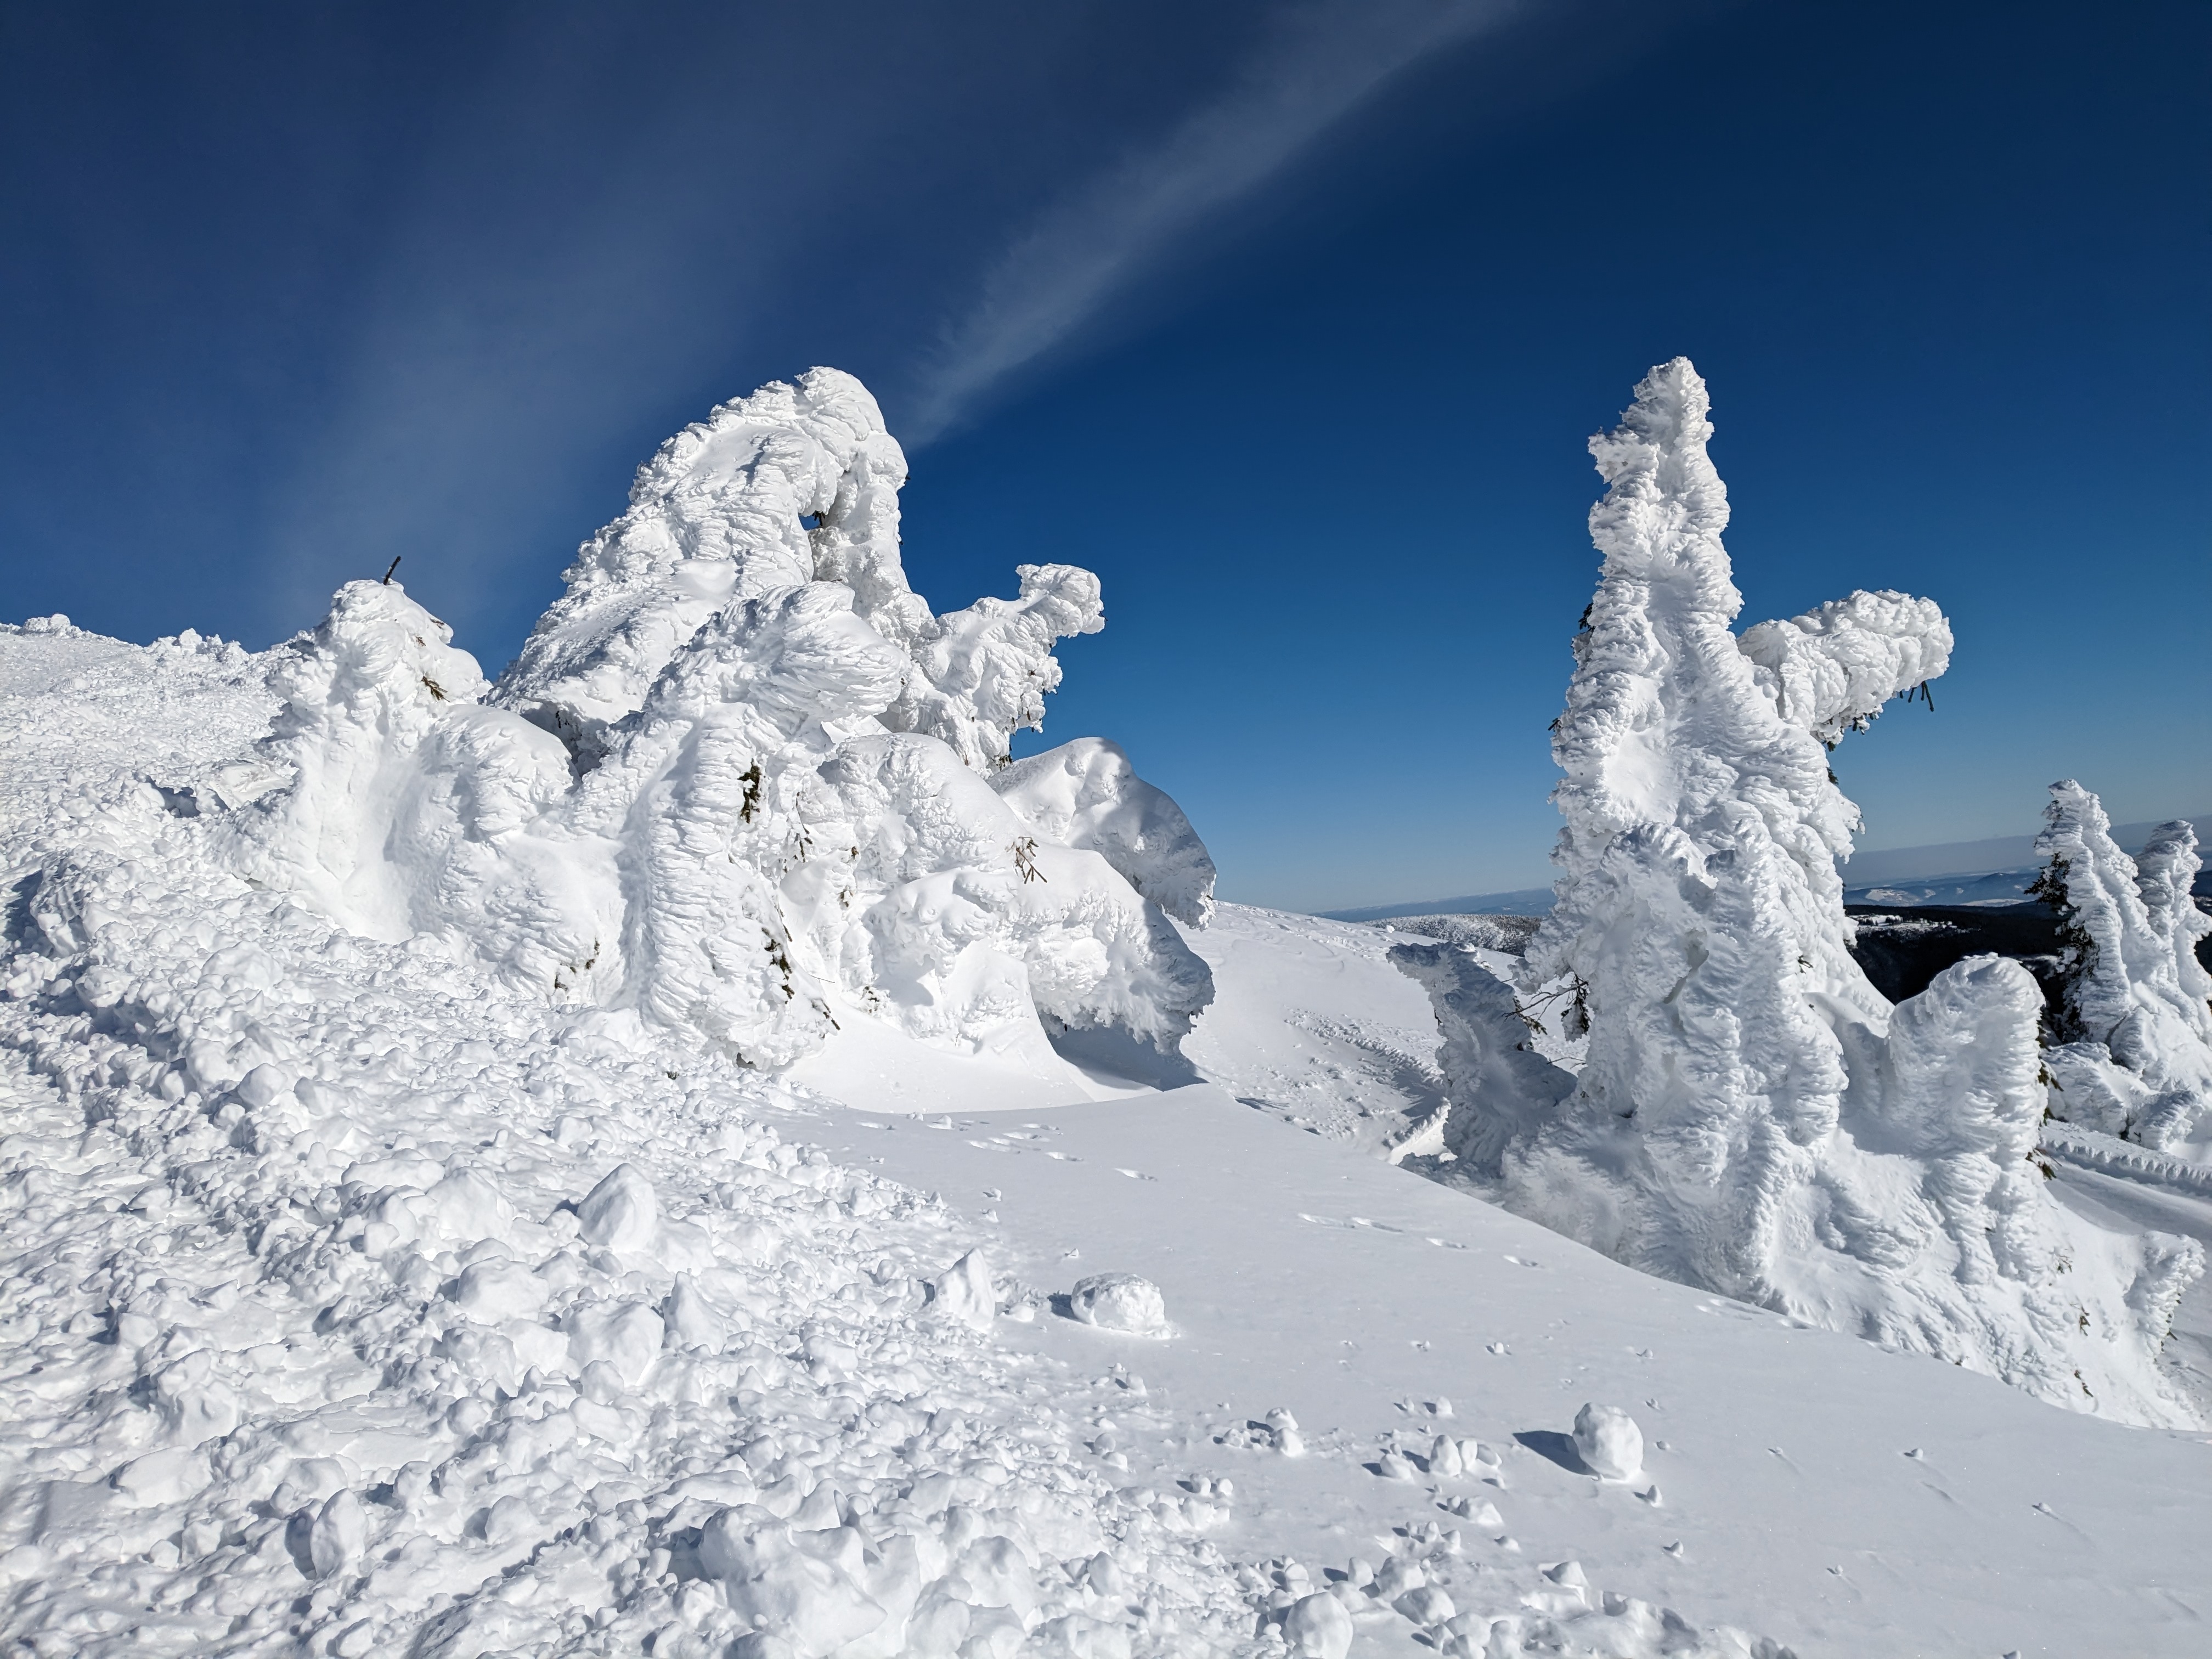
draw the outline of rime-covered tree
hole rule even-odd
[[[1436,1002],[1450,1106],[1443,1136],[1465,1170],[1508,1206],[1642,1268],[1994,1374],[2051,1401],[2148,1423],[2193,1420],[2156,1361],[2174,1306],[2203,1264],[2193,1243],[2105,1234],[2052,1201],[2033,1152],[2045,1105],[2036,982],[2020,964],[1984,956],[1958,963],[1893,1010],[1852,961],[1837,860],[1848,856],[1859,817],[1827,767],[1827,749],[1948,665],[1952,634],[1933,603],[1891,592],[1860,592],[1790,620],[1733,631],[1741,603],[1723,541],[1728,499],[1709,458],[1706,389],[1686,360],[1653,369],[1619,428],[1591,441],[1608,492],[1590,517],[1602,565],[1554,742],[1562,816],[1554,907],[1531,943],[1515,999],[1471,957],[1421,946],[1394,953]],[[1532,1054],[1524,1015],[1548,1021],[1553,1010],[1580,1042],[1549,1043],[1559,1066]]]
[[[2189,896],[2199,865],[2194,828],[2184,820],[2160,825],[2138,860],[2130,860],[2112,840],[2107,817],[2097,796],[2069,779],[2054,784],[2037,849],[2048,860],[2033,890],[2058,914],[2063,942],[2060,987],[2051,1013],[2058,1115],[2166,1152],[2179,1147],[2212,1113],[2212,984],[2195,955],[2196,944],[2212,927]]]

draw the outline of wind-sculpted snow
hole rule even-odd
[[[1513,988],[1479,962],[1472,950],[1448,943],[1396,945],[1389,961],[1429,991],[1438,1029],[1437,1065],[1450,1083],[1442,1143],[1473,1169],[1495,1172],[1510,1146],[1533,1135],[1574,1087],[1575,1077],[1533,1050]]]
[[[992,787],[1024,819],[1047,839],[1098,853],[1138,890],[1171,916],[1194,927],[1204,927],[1212,918],[1216,872],[1210,856],[1179,806],[1169,797],[1137,776],[1120,746],[1101,738],[1081,738],[1011,765],[992,776]]]
[[[1441,947],[1401,947],[1395,958],[1432,989],[1452,1109],[1443,1134],[1462,1170],[1514,1208],[1642,1268],[1996,1374],[2047,1399],[2142,1423],[2194,1420],[2157,1362],[2177,1299],[2203,1267],[2196,1244],[2105,1231],[2051,1201],[2033,1145],[2045,1103],[2037,1037],[2039,993],[2025,969],[1987,957],[1960,963],[1894,1012],[1852,960],[1836,860],[1848,856],[1859,817],[1828,772],[1826,749],[1948,665],[1951,631],[1933,604],[1892,593],[1859,593],[1794,620],[1732,633],[1741,601],[1721,539],[1729,503],[1706,452],[1708,395],[1686,359],[1654,368],[1619,428],[1590,442],[1608,490],[1589,521],[1604,562],[1554,741],[1563,817],[1555,905],[1529,945],[1515,994]],[[1525,1014],[1575,1079],[1538,1057]],[[2172,940],[2155,945],[2171,981]]]
[[[999,1049],[1029,1038],[1039,1012],[1064,1027],[1117,1026],[1147,1045],[1171,1053],[1212,994],[1212,978],[1157,906],[1140,896],[1097,854],[1044,840],[944,745],[917,734],[884,734],[850,740],[822,770],[809,817],[825,845],[844,849],[817,864],[837,885],[816,885],[804,928],[811,945],[863,1003],[873,990],[885,1012],[914,1033]]]
[[[568,586],[501,681],[495,699],[560,733],[586,765],[595,762],[614,723],[641,708],[653,684],[708,619],[729,604],[811,582],[848,588],[854,613],[896,651],[902,678],[867,714],[888,728],[936,737],[978,769],[1006,764],[1012,732],[1042,726],[1044,696],[1060,684],[1055,641],[1104,626],[1097,580],[1092,574],[1064,565],[1019,566],[1018,599],[988,599],[939,617],[908,587],[900,557],[897,494],[908,470],[872,398],[853,376],[822,368],[725,404],[666,443],[636,476],[629,511],[586,544],[565,575]]]
[[[820,370],[726,407],[672,443],[641,474],[630,514],[594,542],[496,696],[446,628],[392,584],[349,583],[322,626],[282,648],[271,681],[285,706],[263,750],[265,799],[230,820],[237,866],[364,936],[393,942],[427,934],[479,958],[512,988],[562,1004],[632,1009],[653,1026],[692,1031],[753,1066],[782,1067],[817,1051],[844,1020],[875,1020],[959,1052],[1014,1050],[1054,1064],[1047,1031],[1105,1026],[1169,1054],[1211,998],[1210,977],[1147,891],[1202,921],[1212,866],[1181,811],[1102,746],[1060,815],[1021,816],[985,780],[1015,726],[1041,720],[1054,637],[1099,625],[1096,579],[1064,567],[1023,568],[1024,598],[933,619],[898,569],[895,489],[903,465],[858,382]],[[793,561],[817,544],[834,574],[816,578]]]
[[[2052,1105],[2056,1116],[2166,1152],[2176,1152],[2212,1118],[2212,982],[2196,957],[2196,944],[2212,927],[2189,896],[2200,865],[2194,828],[2185,820],[2160,825],[2138,860],[2131,860],[2112,842],[2108,817],[2096,796],[2070,780],[2054,784],[2037,851],[2050,861],[2036,888],[2058,911],[2064,940],[2063,988],[2051,1020],[2059,1042],[2049,1058],[2057,1085]]]
[[[1744,630],[1738,646],[1759,670],[1756,678],[1784,720],[1805,727],[1831,749],[1849,732],[1864,730],[1888,700],[1938,677],[1948,668],[1953,641],[1950,626],[1935,603],[1892,592],[1861,592],[1798,617],[1762,623]]]

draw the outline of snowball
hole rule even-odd
[[[950,1316],[977,1330],[990,1330],[995,1319],[997,1298],[988,1262],[978,1249],[964,1253],[940,1279],[931,1284],[931,1304]]]
[[[1304,1659],[1347,1659],[1354,1633],[1351,1614],[1333,1595],[1322,1592],[1308,1595],[1293,1603],[1285,1614],[1282,1631],[1291,1653]]]
[[[1392,1604],[1395,1609],[1414,1624],[1425,1628],[1441,1625],[1453,1617],[1456,1610],[1449,1595],[1441,1587],[1424,1586],[1411,1590],[1395,1598]]]
[[[1070,1309],[1076,1320],[1104,1329],[1152,1338],[1164,1338],[1173,1333],[1165,1315],[1164,1297],[1157,1285],[1142,1278],[1130,1274],[1109,1273],[1089,1277],[1076,1285],[1069,1297]]]
[[[249,1109],[258,1111],[264,1109],[293,1091],[295,1079],[277,1066],[264,1064],[254,1067],[243,1077],[235,1087],[236,1097]]]
[[[459,1276],[451,1294],[455,1304],[471,1318],[485,1322],[534,1316],[543,1310],[550,1291],[545,1283],[520,1262],[494,1258],[468,1266]]]
[[[1640,1429],[1626,1411],[1616,1407],[1586,1402],[1577,1414],[1572,1434],[1577,1450],[1586,1468],[1603,1480],[1620,1481],[1633,1480],[1641,1473],[1644,1443]]]
[[[602,1179],[576,1207],[581,1234],[589,1242],[620,1254],[641,1251],[650,1244],[658,1229],[658,1204],[650,1182],[635,1166],[624,1162]]]

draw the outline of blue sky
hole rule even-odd
[[[720,399],[823,362],[860,374],[909,447],[907,568],[940,609],[1012,588],[1017,562],[1072,560],[1105,578],[1108,631],[1070,644],[1042,743],[1107,734],[1191,812],[1236,899],[1317,909],[1540,884],[1554,829],[1547,738],[1595,567],[1583,521],[1598,486],[1583,446],[1651,362],[1685,351],[1711,380],[1747,623],[1875,586],[1936,597],[1960,636],[1934,710],[1896,708],[1836,758],[1880,848],[2027,830],[2052,777],[2078,775],[2124,821],[2212,808],[2212,590],[2198,405],[2212,380],[2205,6],[1653,3],[969,4],[939,6],[0,6],[0,617],[52,612],[135,640],[195,627],[263,646],[316,620],[332,586],[389,563],[495,672],[657,441]]]

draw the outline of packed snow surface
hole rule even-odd
[[[859,383],[823,370],[725,407],[662,451],[499,687],[395,584],[350,583],[315,630],[260,655],[188,634],[140,648],[41,618],[0,644],[0,1641],[27,1655],[631,1655],[725,1659],[1183,1656],[2201,1651],[2210,1448],[2200,1437],[2057,1413],[1987,1377],[1636,1271],[1393,1160],[1449,1176],[1447,1079],[1466,1064],[1381,931],[1213,904],[1206,851],[1181,812],[1097,739],[1001,765],[1058,674],[1050,644],[1099,620],[1095,580],[1059,567],[1022,572],[1023,597],[936,617],[905,586],[895,534],[901,459]],[[1847,622],[1802,618],[1763,670],[1816,720],[1849,724],[1871,682],[1929,662],[1821,643]],[[2124,1150],[2054,1183],[2118,1241],[2199,1224],[2212,1204],[2133,1177],[2183,1164]],[[1476,998],[1458,1042],[1517,1079],[1571,1080],[1590,1042],[1553,1034],[1506,1059]],[[1444,931],[1434,969],[1505,985],[1522,939]],[[1995,994],[1929,1008],[1931,1068]],[[1932,639],[1906,611],[1848,624]]]

